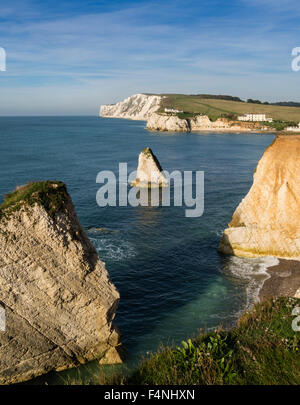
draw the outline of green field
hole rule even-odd
[[[187,113],[208,115],[211,119],[215,120],[225,114],[229,114],[242,115],[246,113],[265,113],[267,117],[270,117],[276,120],[299,123],[300,121],[300,107],[277,106],[271,105],[257,104],[242,102],[202,98],[203,96],[175,94],[162,94],[166,96],[162,101],[161,107],[159,111],[163,112],[165,108],[172,108],[182,110]]]

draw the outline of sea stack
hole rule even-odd
[[[119,362],[120,339],[118,330],[112,323],[119,300],[119,295],[96,251],[81,227],[71,200],[63,183],[55,181],[47,181],[28,184],[7,195],[0,209],[0,305],[5,310],[6,324],[5,330],[0,332],[0,384],[8,384],[24,381],[53,370],[58,371],[81,364],[94,359],[102,359],[103,364]]]
[[[274,141],[265,151],[255,171],[253,184],[249,192],[239,205],[233,215],[229,228],[225,230],[219,248],[221,252],[243,257],[255,257],[271,255],[281,258],[300,260],[300,155],[300,136],[293,135],[289,136],[278,136]]]
[[[149,147],[145,147],[147,148],[143,149],[139,156],[138,162],[137,175],[136,180],[132,184],[133,186],[138,187],[167,187],[169,183],[162,170],[163,170],[157,158]]]

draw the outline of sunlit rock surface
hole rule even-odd
[[[59,182],[42,182],[24,186],[6,198],[0,212],[0,300],[6,314],[6,330],[0,333],[0,384],[6,384],[24,381],[52,370],[60,370],[75,366],[97,358],[105,357],[105,363],[115,362],[117,357],[115,352],[120,344],[119,333],[112,323],[119,300],[119,295],[96,251],[81,227],[64,184]]]
[[[149,187],[153,186],[166,187],[168,186],[168,181],[163,172],[162,173],[162,168],[158,160],[149,147],[147,147],[140,153],[138,161],[138,166],[136,180],[131,184],[137,187]]]
[[[253,184],[249,192],[239,205],[233,215],[232,221],[224,232],[220,245],[220,250],[225,253],[246,257],[254,257],[270,255],[278,257],[300,260],[300,136],[292,135],[290,136],[279,136],[265,151],[255,171]]]

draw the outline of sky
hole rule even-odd
[[[229,94],[243,99],[252,98],[268,101],[300,101],[300,73],[291,70],[292,49],[300,46],[300,0],[158,0],[139,1],[111,0],[96,1],[78,0],[9,0],[0,0],[0,46],[6,50],[6,71],[0,71],[0,115],[97,115],[101,104],[114,103],[136,93]]]

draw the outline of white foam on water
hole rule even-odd
[[[259,301],[259,293],[264,283],[270,276],[266,270],[270,267],[279,264],[279,260],[275,257],[271,256],[267,256],[258,258],[243,258],[234,256],[230,256],[229,260],[224,269],[224,271],[229,273],[236,277],[246,281],[247,307],[251,306],[255,302]]]
[[[89,238],[95,247],[99,255],[101,260],[121,261],[136,256],[136,252],[132,244],[126,241],[115,240],[111,238],[107,238],[101,237],[97,238],[93,237],[89,237]]]
[[[224,233],[224,229],[221,229],[216,231],[213,233],[219,237],[217,238],[222,238],[222,237]]]

